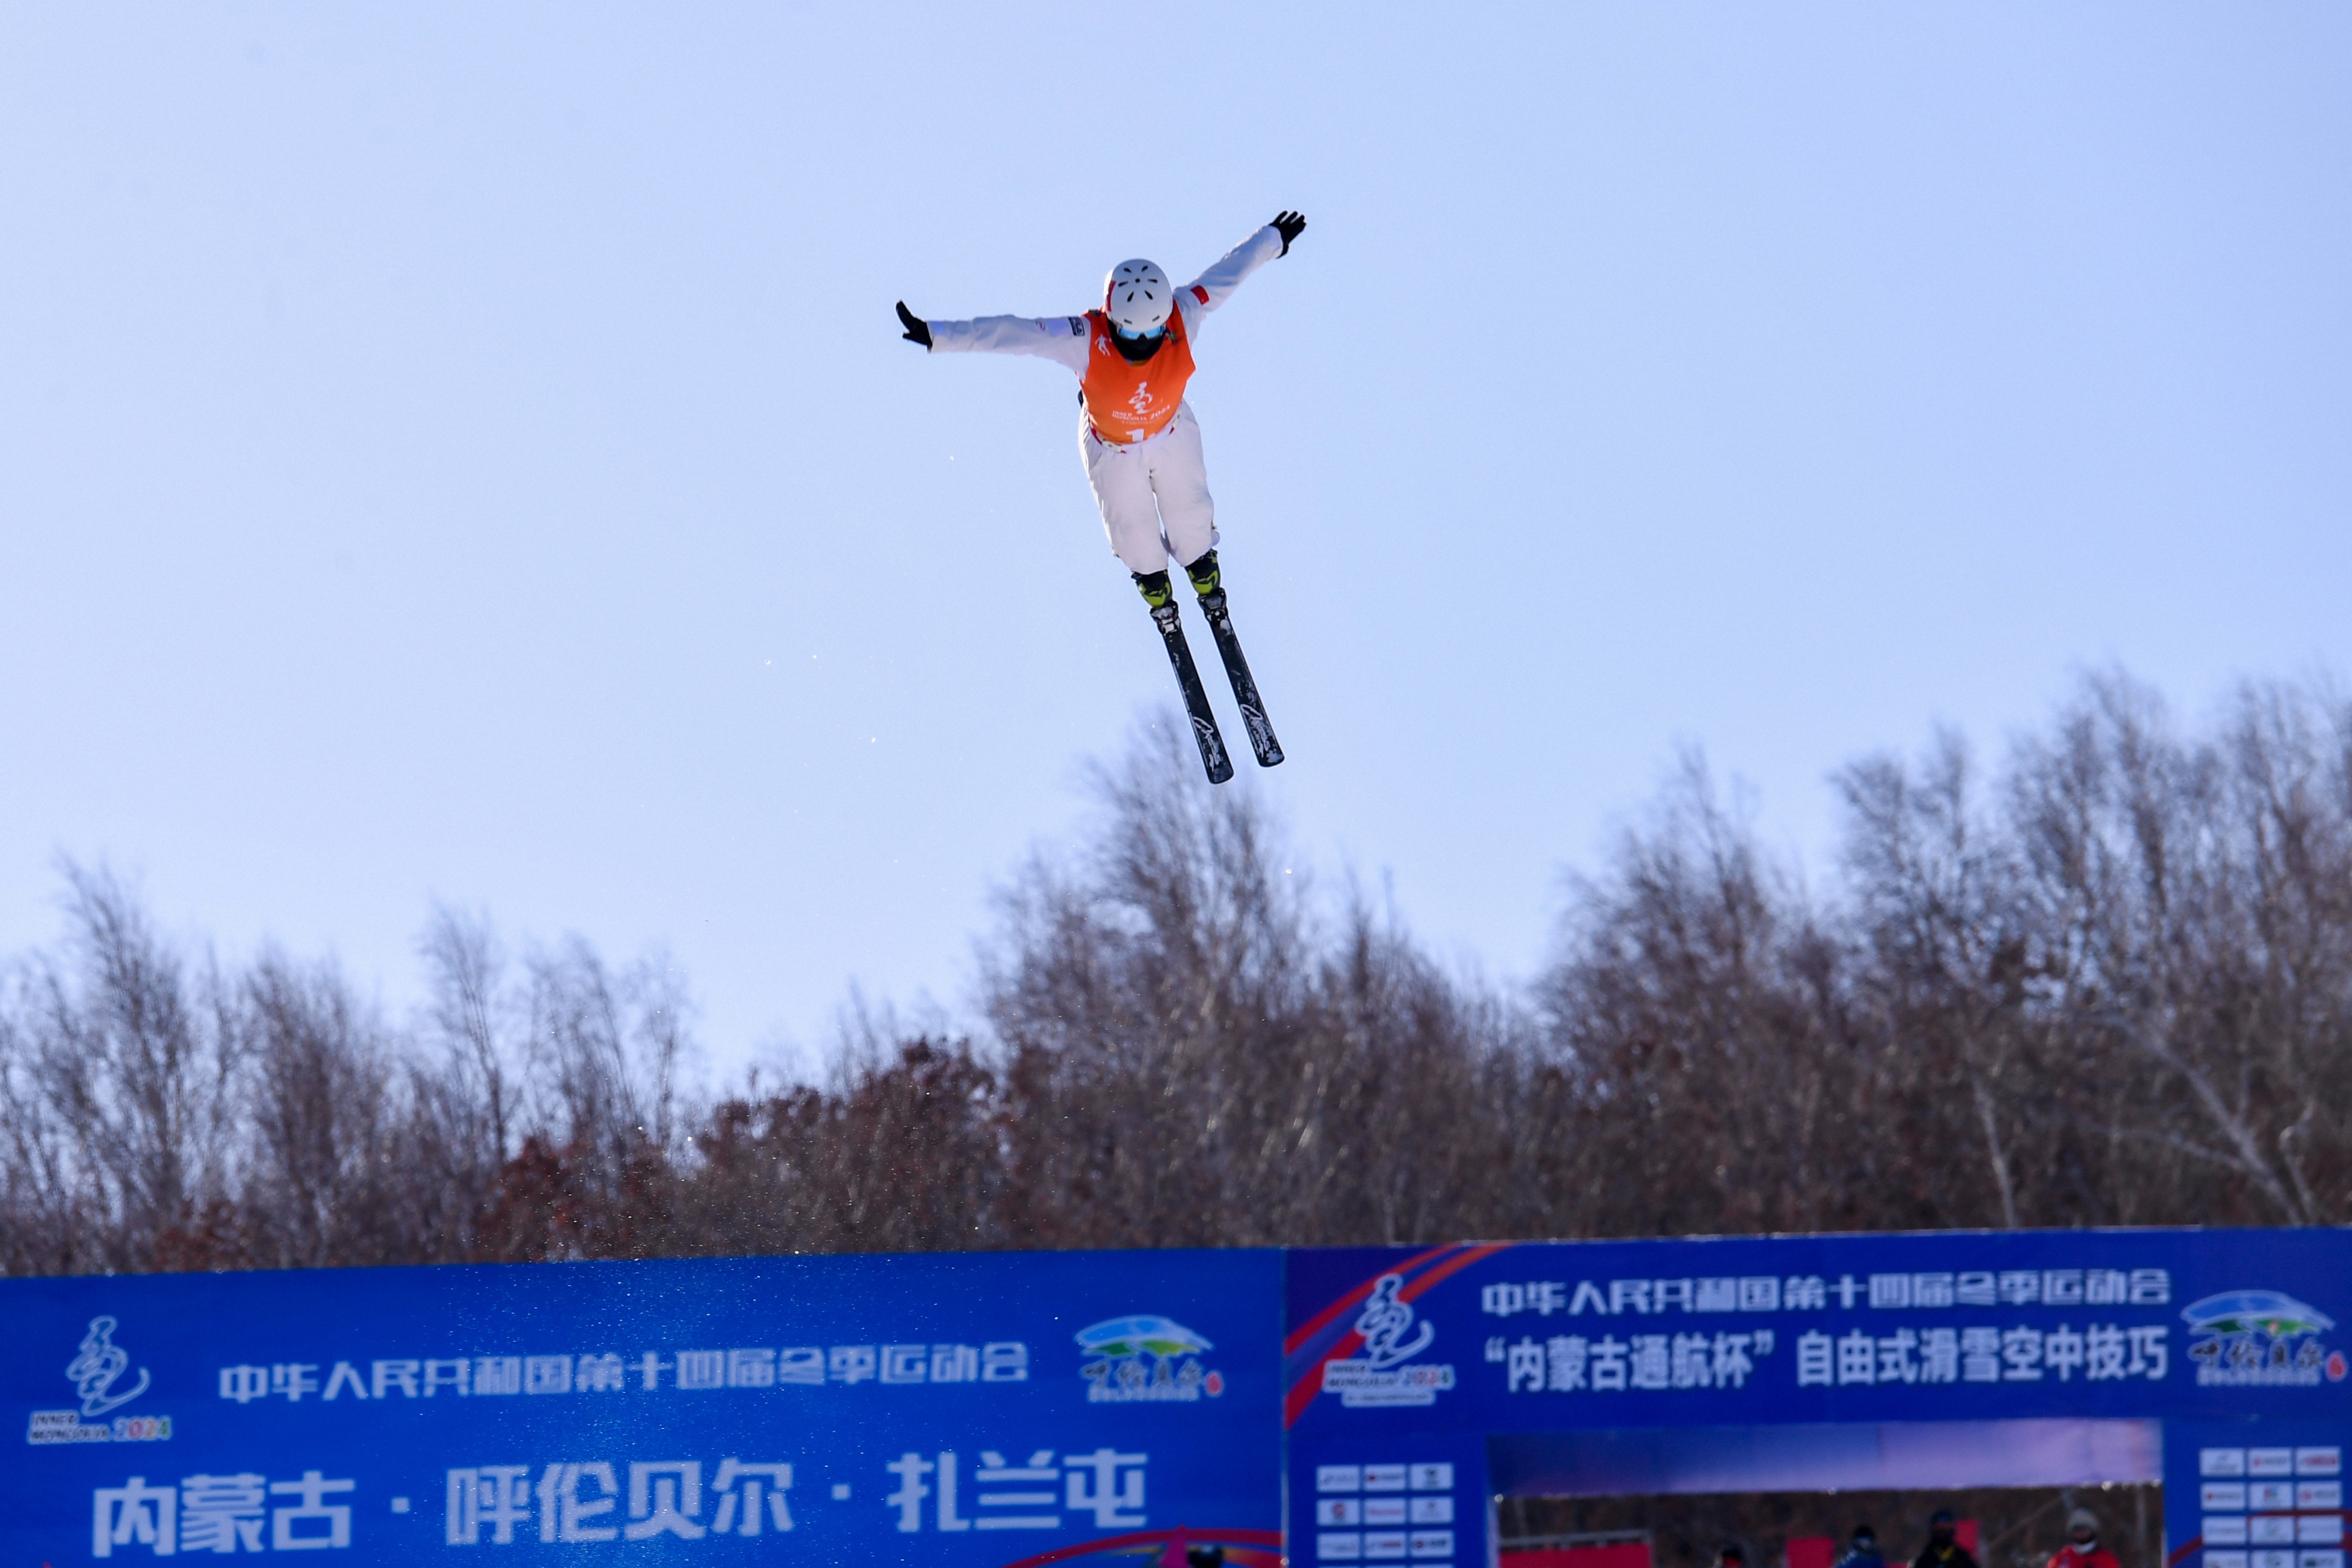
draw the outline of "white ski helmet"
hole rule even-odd
[[[1133,259],[1118,264],[1107,278],[1105,313],[1115,327],[1129,337],[1147,337],[1160,331],[1172,309],[1173,291],[1167,277],[1158,265],[1147,259]]]

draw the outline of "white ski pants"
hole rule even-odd
[[[1099,506],[1111,549],[1131,572],[1148,574],[1167,569],[1171,554],[1178,565],[1189,565],[1215,545],[1217,538],[1199,427],[1189,403],[1181,403],[1168,427],[1142,442],[1123,445],[1103,442],[1081,414],[1080,446],[1087,478]]]

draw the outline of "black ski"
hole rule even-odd
[[[1264,767],[1273,767],[1283,762],[1285,757],[1266,714],[1231,622],[1225,593],[1220,586],[1200,599],[1202,610],[1208,622],[1224,665],[1257,762]]]
[[[1177,605],[1172,602],[1153,607],[1151,616],[1162,634],[1209,780],[1213,784],[1226,782],[1234,771],[1179,621]]]

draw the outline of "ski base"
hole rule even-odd
[[[1232,624],[1225,594],[1221,587],[1202,597],[1200,602],[1225,668],[1257,762],[1264,767],[1275,767],[1283,761],[1285,756],[1265,711],[1264,706]]]
[[[1212,784],[1223,784],[1234,776],[1234,767],[1213,713],[1180,622],[1174,602],[1153,607],[1150,615],[1161,632],[1207,776]]]

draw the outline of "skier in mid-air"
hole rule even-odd
[[[1000,352],[1055,359],[1081,378],[1081,456],[1113,551],[1129,570],[1164,639],[1211,780],[1222,783],[1233,772],[1181,631],[1169,567],[1171,557],[1189,577],[1219,648],[1259,762],[1271,767],[1284,759],[1232,629],[1214,547],[1218,540],[1197,421],[1183,394],[1194,367],[1192,346],[1203,322],[1256,267],[1286,253],[1307,225],[1302,215],[1286,210],[1181,290],[1149,259],[1122,262],[1108,277],[1103,306],[1076,316],[1034,319],[1003,316],[964,320],[925,320],[898,303],[905,338],[934,352]]]

